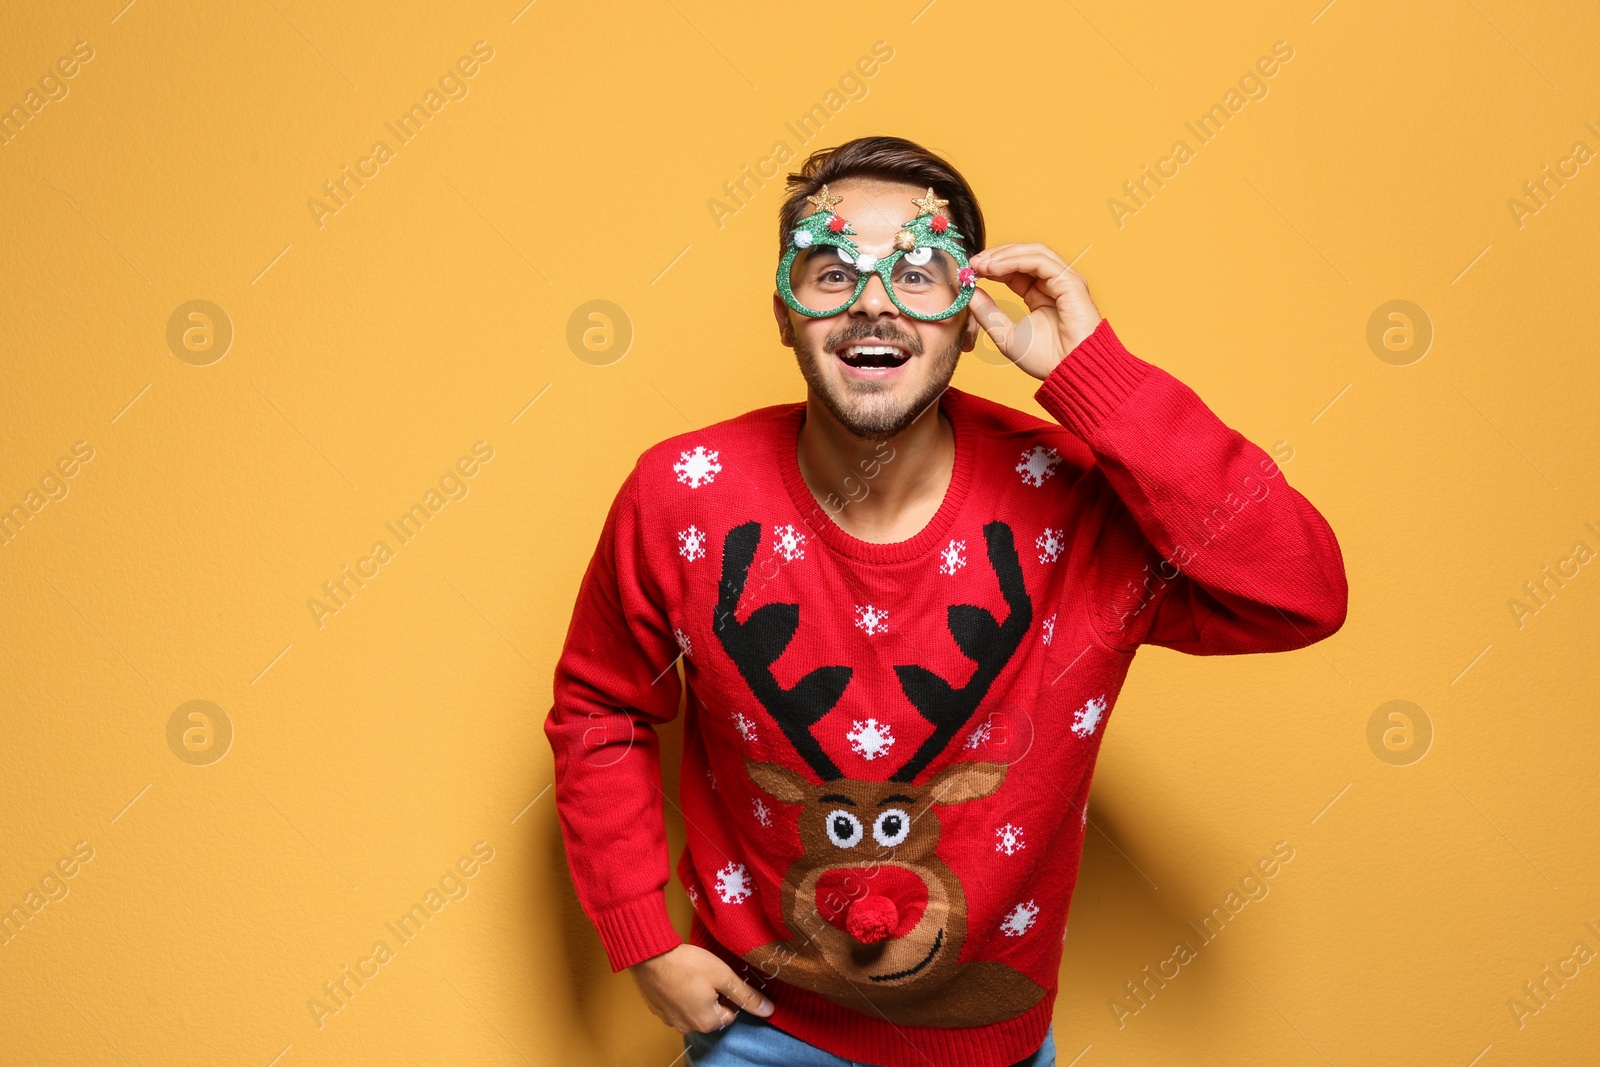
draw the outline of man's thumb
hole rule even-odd
[[[1005,345],[1014,326],[1006,312],[982,289],[975,289],[970,304],[973,317],[1001,351],[1005,351]]]
[[[775,1011],[775,1005],[766,997],[745,982],[730,968],[720,991],[743,1009],[763,1017],[769,1016]]]

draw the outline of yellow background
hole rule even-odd
[[[1286,4],[808,5],[783,14],[705,0],[426,4],[74,0],[6,9],[0,104],[9,110],[81,39],[95,54],[0,152],[3,237],[0,508],[22,503],[79,440],[94,454],[1,550],[0,907],[18,905],[80,840],[95,854],[0,952],[0,1061],[19,1064],[670,1064],[679,1045],[604,957],[571,891],[551,799],[551,759],[541,726],[573,599],[612,494],[640,451],[666,436],[803,394],[790,352],[777,345],[768,307],[781,177],[718,222],[708,202],[782,140],[798,153],[868,132],[900,133],[948,155],[979,190],[994,242],[1039,239],[1075,262],[1131,350],[1173,372],[1258,444],[1289,443],[1286,474],[1332,521],[1349,566],[1350,620],[1332,640],[1288,655],[1200,660],[1153,648],[1138,659],[1101,759],[1054,1020],[1062,1064],[1579,1064],[1600,1039],[1600,959],[1519,1022],[1507,1002],[1581,940],[1600,953],[1596,671],[1600,563],[1590,562],[1520,628],[1507,602],[1600,528],[1594,421],[1599,164],[1590,162],[1520,227],[1507,202],[1600,127],[1594,8],[1574,3]],[[323,1026],[306,1006],[480,840],[495,858]],[[1214,942],[1120,1027],[1110,1005],[1281,840],[1296,854]],[[1159,158],[1279,40],[1295,55],[1137,214],[1116,225],[1106,202]],[[336,213],[317,221],[307,205],[480,40],[494,57]],[[1436,336],[1421,361],[1392,366],[1366,343],[1373,310],[1402,298],[1424,309]],[[1423,708],[1434,736],[1424,759],[1397,767],[1368,748],[1368,719],[1396,698]],[[199,367],[168,348],[168,318],[197,298],[221,307],[235,332],[224,358]],[[186,764],[168,744],[168,719],[191,699],[221,707],[235,734],[220,762]],[[384,530],[480,440],[494,455],[404,547]],[[568,317],[597,298],[622,308],[634,336],[623,358],[568,345]],[[880,41],[894,53],[804,146],[786,129]],[[1032,412],[1035,382],[987,352],[964,359],[954,384]],[[382,538],[395,556],[320,628],[305,603]]]

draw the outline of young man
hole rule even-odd
[[[556,802],[577,893],[616,971],[629,967],[652,1011],[681,1032],[694,1067],[760,1063],[991,1067],[1054,1062],[1050,1022],[1093,769],[1110,713],[1137,647],[1153,643],[1200,656],[1300,649],[1337,631],[1346,617],[1347,583],[1334,533],[1264,451],[1222,423],[1185,384],[1124,348],[1075,271],[1041,243],[984,246],[983,216],[968,183],[944,160],[904,139],[872,136],[811,156],[782,204],[775,318],[808,386],[805,402],[772,406],[669,439],[643,452],[612,504],[576,603],[545,728],[555,754]],[[687,685],[681,799],[688,840],[676,871],[695,909],[687,944],[670,924],[657,726],[674,718]],[[980,324],[1006,356],[1041,383],[1034,395],[1053,423],[948,386],[961,352],[972,350]],[[1030,310],[1015,324],[975,282],[1005,284]]]

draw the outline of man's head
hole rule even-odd
[[[971,351],[979,327],[966,309],[944,321],[920,321],[900,312],[877,276],[870,278],[855,301],[837,315],[815,318],[794,313],[775,291],[773,305],[782,343],[793,348],[807,385],[843,427],[862,439],[886,439],[900,432],[933,404],[951,380],[961,351]],[[779,218],[780,256],[787,251],[797,222],[817,209],[806,200],[824,187],[840,199],[831,209],[851,224],[854,244],[864,253],[882,257],[893,253],[896,234],[920,212],[912,198],[923,198],[930,187],[941,200],[969,256],[984,248],[985,229],[981,211],[968,184],[949,163],[913,142],[893,137],[868,137],[814,153],[787,180],[789,188]]]

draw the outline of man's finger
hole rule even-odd
[[[997,273],[1003,273],[1005,269],[1014,269],[1000,264],[1026,263],[1027,272],[1041,278],[1054,277],[1070,266],[1050,247],[1039,243],[1031,242],[1001,245],[980,252],[972,258],[973,266],[982,271],[987,270]]]
[[[1043,252],[1016,251],[993,257],[983,252],[973,265],[980,275],[997,280],[1003,279],[1016,290],[1012,275],[1018,273],[1036,279],[1042,291],[1053,300],[1076,291],[1087,292],[1087,285],[1084,279],[1058,256],[1046,248]]]
[[[733,1003],[738,1005],[743,1009],[762,1016],[769,1016],[774,1009],[773,1002],[743,980],[729,967],[715,987]]]
[[[1060,261],[1058,256],[1019,252],[982,260],[974,267],[980,275],[997,279],[1019,272],[1037,279],[1047,293],[1053,297],[1058,297],[1079,286],[1086,288],[1086,283],[1071,267]]]
[[[980,252],[972,258],[981,260],[1020,255],[1039,256],[1055,261],[1058,268],[1068,266],[1061,256],[1048,246],[1038,242],[1017,242],[993,246]]]
[[[1005,353],[1011,336],[1015,328],[1015,324],[1004,310],[981,288],[975,288],[970,303],[973,316],[1001,352]]]

